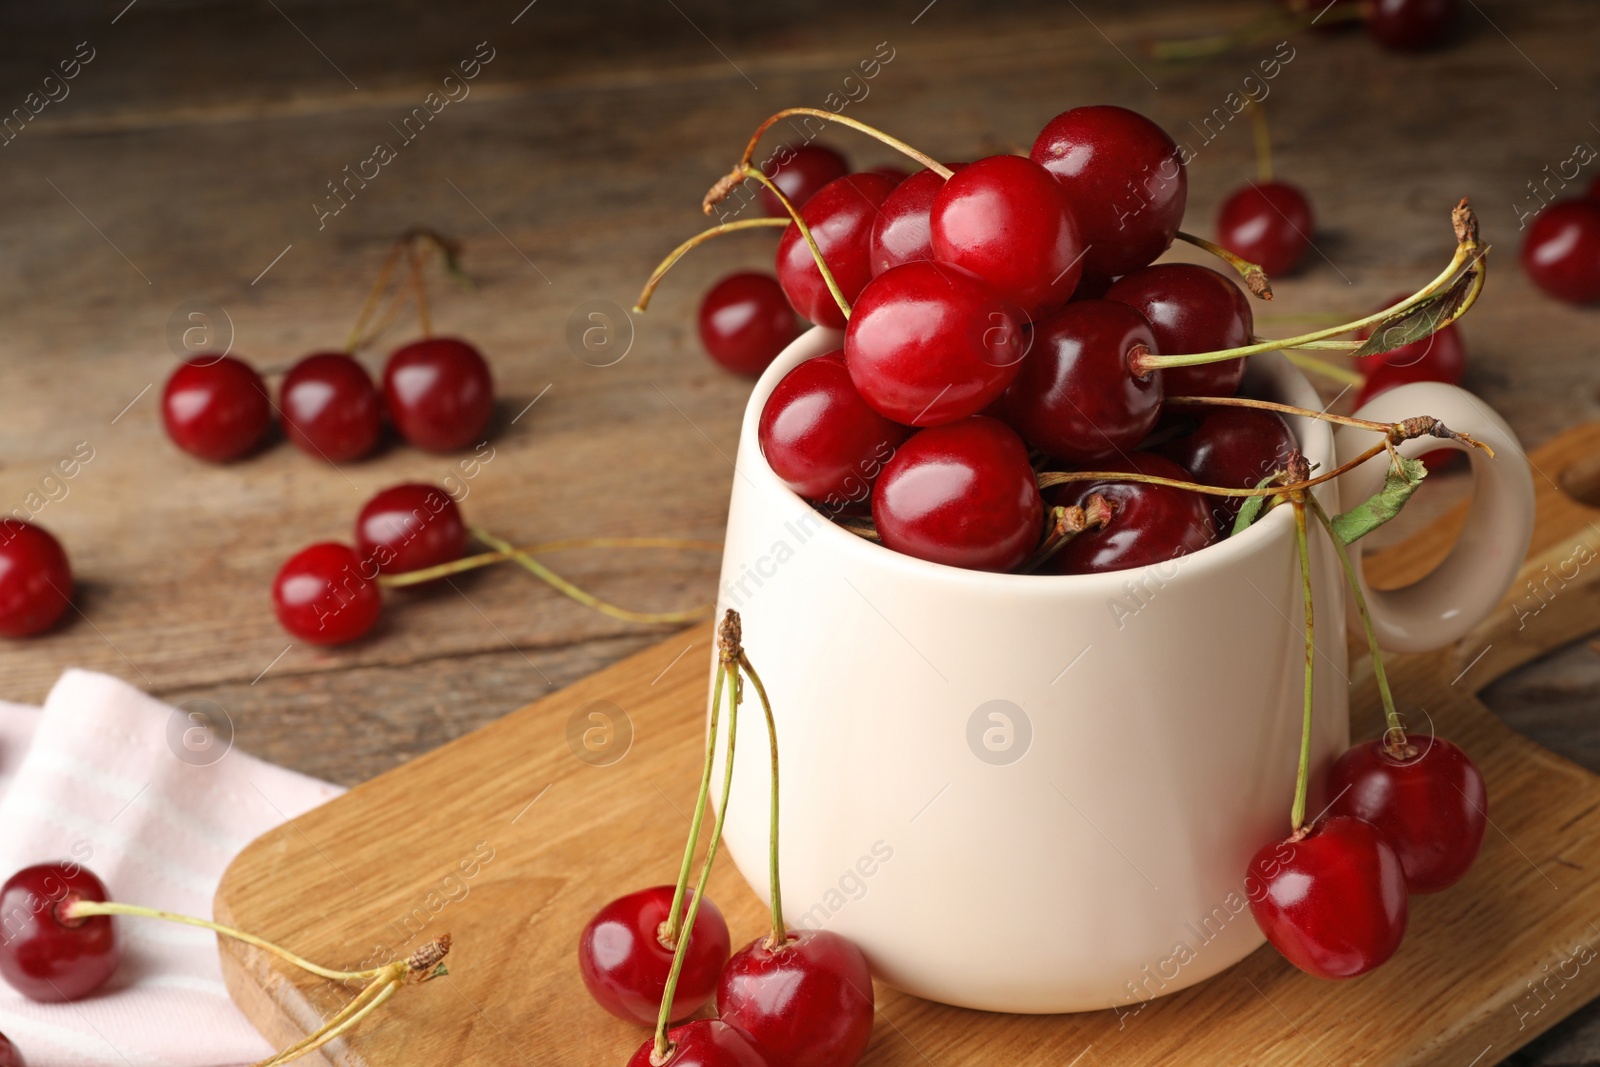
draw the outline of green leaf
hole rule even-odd
[[[1420,459],[1402,459],[1398,471],[1391,466],[1382,489],[1366,501],[1332,519],[1333,532],[1345,544],[1351,544],[1398,515],[1405,504],[1426,477],[1427,469]]]
[[[1263,495],[1244,498],[1244,502],[1237,517],[1230,536],[1237,535],[1256,521],[1269,501],[1272,497]],[[1256,484],[1255,488],[1264,488],[1279,475],[1275,473],[1264,478]]]
[[[1399,314],[1396,318],[1380,322],[1373,330],[1372,334],[1352,355],[1357,358],[1381,354],[1426,338],[1438,331],[1460,308],[1475,277],[1474,272],[1468,269],[1448,289]]]

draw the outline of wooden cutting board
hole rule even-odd
[[[671,880],[679,856],[700,765],[709,626],[679,635],[373,781],[261,838],[235,859],[217,895],[217,916],[333,966],[368,966],[448,930],[455,938],[449,977],[406,991],[321,1061],[349,1065],[622,1064],[647,1035],[594,1006],[579,980],[574,949],[580,928],[600,905],[621,893]],[[1600,499],[1600,423],[1569,432],[1534,453],[1538,521],[1526,570],[1499,611],[1459,645],[1436,653],[1391,659],[1390,672],[1402,708],[1425,708],[1439,730],[1473,754],[1488,781],[1491,823],[1480,860],[1465,881],[1443,895],[1413,898],[1409,936],[1396,958],[1371,976],[1339,984],[1306,977],[1266,947],[1223,975],[1132,1012],[1022,1018],[948,1008],[878,987],[879,1015],[867,1064],[1065,1064],[1489,1065],[1508,1055],[1600,991],[1600,778],[1510,731],[1473,696],[1497,676],[1600,628],[1600,512],[1568,494]],[[339,990],[288,971],[266,954],[224,941],[222,955],[229,990],[257,1027],[280,1046],[296,1040],[341,1003]],[[1396,585],[1422,574],[1441,557],[1463,517],[1460,509],[1369,563],[1378,585]],[[763,909],[730,865],[722,864],[711,883],[738,945],[763,931]],[[1366,664],[1358,664],[1351,701],[1357,734],[1376,733],[1378,706]]]

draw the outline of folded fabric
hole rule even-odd
[[[59,678],[42,709],[0,703],[0,880],[33,863],[72,859],[104,879],[114,899],[211,919],[212,898],[229,861],[256,836],[339,795],[339,788],[232,751],[225,711],[213,705],[169,706],[110,676],[72,669]],[[59,1005],[36,1004],[0,983],[0,1027],[34,1067],[216,1067],[262,1060],[273,1051],[231,1002],[223,984],[214,936],[205,931],[136,917],[117,920],[123,951],[122,967],[108,985],[88,1000]]]

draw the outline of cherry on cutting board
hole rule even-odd
[[[1242,407],[1216,407],[1205,410],[1194,430],[1162,446],[1159,451],[1189,472],[1197,483],[1226,488],[1253,488],[1274,472],[1285,469],[1296,442],[1284,418],[1274,411]],[[1227,536],[1246,498],[1213,495],[1208,498],[1219,535]]]
[[[290,558],[282,567],[273,582],[272,597],[277,618],[285,630],[294,636],[318,645],[336,645],[356,640],[370,631],[380,615],[382,603],[379,589],[373,580],[377,564],[365,561],[354,549],[334,541],[310,545]]]
[[[717,1020],[697,1020],[667,1031],[671,1051],[667,1058],[658,1061],[654,1056],[654,1039],[648,1039],[628,1061],[628,1067],[769,1067],[765,1060],[745,1036],[735,1029]]]
[[[16,873],[0,889],[0,915],[4,916],[6,940],[0,942],[0,976],[20,994],[37,1002],[58,1003],[82,999],[102,987],[118,967],[121,952],[111,918],[103,916],[67,921],[60,919],[56,909],[72,900],[109,901],[107,887],[93,874],[75,863],[50,863],[29,867]]]
[[[423,483],[403,483],[382,490],[363,505],[356,522],[357,551],[362,559],[370,559],[381,574],[400,574],[446,563],[464,556],[468,541],[468,532],[457,502],[443,488]]]
[[[786,145],[777,146],[761,168],[763,173],[772,180],[796,208],[801,208],[825,185],[849,173],[848,161],[838,152],[825,146],[812,143],[792,148]],[[768,216],[787,218],[788,214],[776,196],[763,186],[760,191],[763,210]]]
[[[836,350],[800,363],[781,379],[763,406],[758,432],[762,453],[775,473],[791,489],[807,499],[836,507],[865,500],[882,469],[911,431],[876,413],[861,397],[852,383],[843,352]]]
[[[1081,506],[1092,493],[1102,495],[1111,506],[1113,518],[1105,527],[1083,531],[1065,544],[1046,564],[1046,569],[1057,574],[1101,573],[1165,562],[1200,549],[1218,539],[1208,497],[1199,493],[1163,485],[1111,480],[1068,482],[1049,490],[1051,506]],[[1164,457],[1148,452],[1133,452],[1130,456],[1094,463],[1094,469],[1122,473],[1136,473],[1182,481],[1194,481],[1189,472]]]
[[[57,539],[42,527],[11,518],[0,519],[0,636],[18,638],[42,633],[56,623],[69,607],[73,589],[73,580],[67,555]]]
[[[287,372],[279,390],[279,406],[286,436],[305,452],[333,463],[353,461],[369,454],[377,444],[382,431],[383,402],[371,377],[359,362],[344,352],[321,352],[304,357]]]
[[[1270,277],[1288,273],[1301,263],[1310,247],[1315,225],[1309,198],[1298,186],[1282,181],[1258,181],[1246,184],[1229,196],[1220,209],[1217,225],[1217,242],[1233,253],[1257,265]]]
[[[1105,298],[1129,305],[1149,322],[1156,341],[1156,352],[1162,355],[1181,355],[1226,350],[1250,344],[1253,332],[1253,313],[1247,297],[1229,278],[1207,267],[1181,263],[1150,266],[1120,279],[1107,290]],[[1169,368],[1163,371],[1163,388],[1166,396],[1230,396],[1237,392],[1247,360],[1240,358],[1192,367]]]
[[[272,410],[267,387],[258,373],[246,363],[232,356],[210,354],[195,356],[181,364],[167,380],[161,405],[167,436],[183,451],[213,463],[226,463],[247,455],[262,441],[272,422]]]
[[[896,182],[879,174],[859,173],[838,178],[817,191],[800,212],[847,303],[853,304],[872,276],[869,260],[870,234],[880,206],[894,189]],[[835,329],[845,328],[845,317],[823,279],[810,247],[793,224],[783,230],[776,254],[776,275],[793,309],[810,322]]]
[[[663,944],[658,933],[670,913],[675,887],[667,884],[639,891],[609,902],[586,924],[579,941],[580,971],[586,988],[599,1004],[618,1018],[645,1025],[656,1024],[675,951]],[[700,904],[675,992],[670,1020],[687,1019],[714,998],[720,974],[730,955],[731,941],[724,917],[708,898]],[[686,916],[693,899],[692,890],[685,894],[681,912]]]
[[[698,328],[703,347],[715,362],[735,373],[752,376],[759,375],[785,347],[799,335],[800,327],[778,280],[770,274],[750,271],[727,275],[712,286],[703,299],[698,312]]]
[[[396,428],[409,443],[429,451],[444,452],[464,448],[484,440],[494,407],[494,390],[489,366],[475,347],[456,338],[436,337],[415,341],[393,351],[386,364],[383,384],[385,403]]]
[[[784,943],[772,948],[767,937],[759,938],[731,957],[717,987],[718,1017],[748,1037],[770,1067],[848,1067],[858,1062],[870,1043],[875,1007],[870,970],[860,950],[850,941],[830,931],[791,932]]]
[[[1535,284],[1554,297],[1575,304],[1600,303],[1600,200],[1575,199],[1549,205],[1540,212],[1529,229],[1521,250],[1522,266]]]

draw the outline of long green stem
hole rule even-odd
[[[1365,382],[1363,376],[1352,370],[1327,361],[1292,350],[1284,350],[1283,354],[1290,363],[1305,371],[1317,374],[1359,389]]]
[[[1129,472],[1097,471],[1047,472],[1036,475],[1036,481],[1041,490],[1066,483],[1086,481],[1135,482],[1161,485],[1210,495],[1240,497],[1274,496],[1289,492],[1306,490],[1338,477],[1391,447],[1386,438],[1346,463],[1322,475],[1287,486],[1263,486],[1240,488],[1206,485],[1180,480]]]
[[[818,117],[867,134],[947,179],[954,173],[931,157],[881,130],[838,113],[807,107],[793,107],[779,111],[760,124],[750,138],[739,164],[729,176],[733,183],[743,180],[744,172],[752,163],[757,145],[766,131],[779,121],[795,115]],[[708,215],[715,204],[725,197],[731,186],[720,183],[707,196],[703,206]]]
[[[667,549],[721,552],[724,546],[719,542],[691,539],[644,537],[594,537],[564,539],[517,547],[514,551],[530,555],[594,548]],[[441,578],[512,560],[513,554],[491,550],[430,567],[392,575],[380,575],[376,581],[382,588],[400,588],[427,583]]]
[[[533,557],[476,526],[471,532],[473,537],[513,560],[557,590],[575,601],[619,620],[643,624],[680,623],[697,620],[705,615],[709,606],[678,612],[645,613],[619,607],[590,593],[559,575]]]
[[[1236,396],[1227,397],[1205,396],[1178,396],[1166,398],[1165,404],[1180,406],[1221,406],[1246,407],[1321,420],[1387,434],[1394,429],[1395,425],[1313,410],[1283,403]]]
[[[710,792],[722,701],[725,672],[719,667],[715,679],[702,776],[670,912],[659,933],[660,940],[664,947],[675,950],[679,945],[683,922],[683,901],[686,893]]]
[[[747,164],[743,168],[747,177],[757,180],[779,200],[808,246],[823,280],[845,319],[850,318],[851,308],[824,258],[810,228],[801,216],[798,210],[781,189],[758,169]]]
[[[633,310],[639,313],[646,312],[653,293],[666,273],[687,253],[702,244],[720,235],[749,229],[775,227],[786,227],[790,224],[788,218],[763,217],[754,219],[738,220],[714,226],[686,240],[664,258],[646,282]]]
[[[398,991],[403,980],[399,973],[390,978],[372,983],[321,1028],[300,1041],[257,1063],[252,1067],[280,1067],[315,1051],[351,1029],[376,1010]]]
[[[770,826],[769,871],[772,934],[767,947],[775,948],[783,944],[787,937],[781,898],[779,831],[779,751],[775,719],[764,684],[746,654],[741,649],[739,662],[756,691],[763,710],[770,742]]]
[[[1305,616],[1305,645],[1304,698],[1302,734],[1294,800],[1291,815],[1292,832],[1299,834],[1304,821],[1308,787],[1314,695],[1314,610],[1307,533],[1305,496],[1299,492],[1290,496],[1295,518],[1297,547],[1302,581]]]

